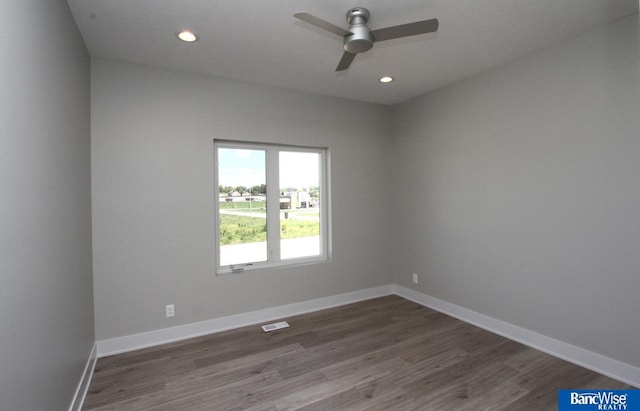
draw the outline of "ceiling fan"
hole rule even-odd
[[[346,16],[346,20],[349,25],[348,29],[344,29],[331,23],[305,12],[295,13],[294,17],[313,25],[343,37],[344,39],[344,53],[335,71],[343,71],[349,68],[355,57],[359,53],[365,52],[372,48],[374,42],[387,40],[434,32],[438,29],[439,23],[437,18],[373,30],[371,30],[366,24],[369,18],[370,14],[366,8],[360,7],[356,7],[347,11]]]

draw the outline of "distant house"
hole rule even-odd
[[[244,193],[240,194],[239,192],[235,191],[227,195],[221,194],[219,196],[219,202],[257,202],[266,201],[266,197],[262,195],[253,196],[248,193]]]
[[[281,193],[280,198],[280,209],[305,208],[310,208],[312,205],[310,196],[308,192],[304,191],[287,191]]]

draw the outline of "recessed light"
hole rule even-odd
[[[384,83],[389,83],[393,81],[393,78],[390,76],[384,76],[380,78],[379,77],[379,82]]]
[[[179,39],[185,42],[189,42],[189,43],[197,41],[197,37],[193,32],[186,30],[179,32],[177,35]]]

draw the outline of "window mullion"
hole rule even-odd
[[[267,149],[267,167],[267,235],[268,257],[269,261],[275,263],[280,262],[280,198],[279,175],[279,154],[277,149]]]

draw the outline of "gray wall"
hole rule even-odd
[[[90,170],[89,57],[64,0],[25,0],[3,2],[0,11],[0,49],[2,88],[0,95],[0,228],[0,408],[8,410],[59,410],[68,407],[80,379],[94,341],[91,243]]]
[[[97,340],[105,339],[323,297],[388,284],[391,276],[385,257],[389,229],[387,207],[389,127],[390,119],[387,107],[316,96],[248,84],[96,59],[92,63],[92,180],[94,271]],[[250,271],[222,276],[215,276],[213,210],[215,190],[213,184],[213,138],[330,147],[332,177],[333,261],[300,267]],[[165,319],[164,305],[175,304],[176,317]]]
[[[394,108],[393,180],[392,191],[403,194],[402,213],[393,213],[396,283],[479,312],[640,367],[640,298],[640,78],[638,14],[490,71],[403,104]],[[420,274],[419,286],[411,285],[411,272]]]

